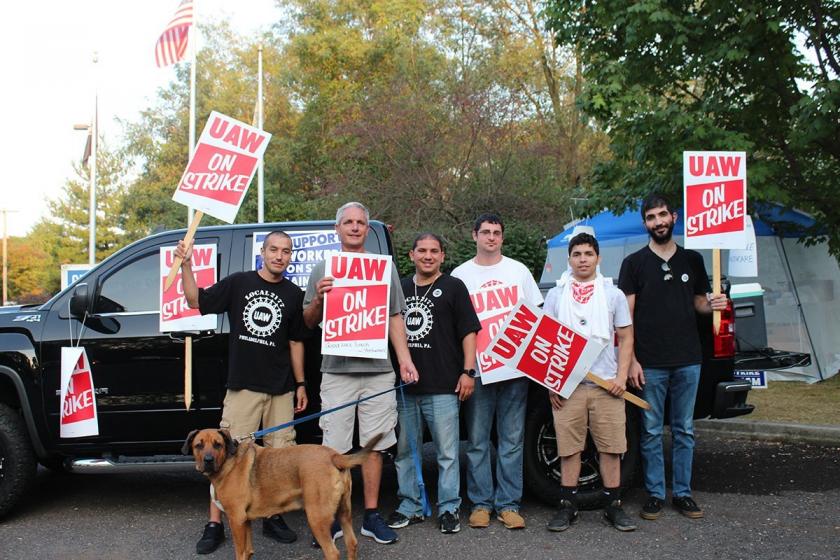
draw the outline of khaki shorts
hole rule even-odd
[[[612,396],[600,387],[581,383],[559,411],[553,410],[554,424],[557,437],[558,456],[568,457],[584,450],[588,426],[598,451],[602,453],[619,454],[625,453],[627,448],[625,430],[626,418],[624,400]]]
[[[294,393],[290,392],[279,395],[274,395],[242,389],[244,390],[227,390],[224,402],[220,428],[229,430],[233,438],[245,436],[261,428],[266,429],[291,421],[294,416],[293,398]],[[278,448],[290,446],[295,444],[295,432],[293,426],[272,433],[263,437],[263,444],[267,447],[274,447]]]
[[[323,432],[323,445],[330,447],[343,454],[352,449],[355,418],[358,410],[360,444],[365,445],[375,434],[384,433],[383,439],[375,446],[375,450],[384,450],[396,444],[394,429],[397,423],[397,409],[395,393],[392,391],[356,405],[347,407],[320,417],[320,426]],[[394,387],[396,378],[393,372],[369,375],[323,373],[321,389],[322,410],[329,409]]]

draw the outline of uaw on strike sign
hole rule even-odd
[[[327,258],[325,265],[325,276],[334,277],[333,287],[325,296],[322,329],[322,354],[356,357],[384,359],[388,358],[389,299],[392,261],[388,256],[359,253],[340,252]]]
[[[61,352],[60,425],[60,438],[95,436],[99,435],[98,426],[98,419],[93,380],[90,366],[84,347],[62,347]]]
[[[174,260],[175,247],[160,247],[160,273],[161,277],[160,302],[160,332],[179,332],[213,330],[217,327],[217,315],[211,314],[202,316],[198,309],[192,309],[188,306],[183,287],[183,271],[179,268],[175,280],[168,289],[164,289],[165,281]],[[198,288],[208,288],[217,282],[217,250],[215,244],[194,245],[192,257],[192,270]]]
[[[233,223],[258,165],[265,151],[271,135],[265,132],[217,112],[212,111],[196,146],[195,150],[173,197],[175,201],[203,212],[228,223]]]
[[[522,300],[514,307],[487,348],[487,353],[506,365],[513,368],[563,397],[568,398],[587,373],[604,346],[594,340],[590,340],[544,313],[538,308]]]
[[[511,310],[519,299],[519,286],[512,284],[505,284],[497,280],[490,280],[469,295],[481,325],[481,330],[477,333],[476,346],[476,353],[477,363],[481,376],[482,383],[487,384],[506,380],[518,376],[517,371],[503,368],[503,364],[488,353],[487,348]]]
[[[747,245],[747,237],[745,231],[746,201],[746,152],[685,151],[683,155],[684,163],[684,179],[685,247],[695,249],[745,249]]]

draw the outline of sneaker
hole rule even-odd
[[[614,528],[620,531],[627,532],[636,530],[636,525],[632,523],[629,517],[622,508],[620,500],[615,500],[604,508],[603,517],[611,523]]]
[[[490,511],[486,509],[480,508],[475,508],[471,513],[469,519],[469,526],[473,528],[485,528],[489,527],[490,521]]]
[[[335,542],[339,538],[343,537],[343,531],[338,520],[334,520],[331,526],[331,533],[332,541]],[[314,548],[320,548],[320,545],[317,541],[313,535],[311,542],[311,546]]]
[[[682,514],[687,517],[693,519],[697,519],[705,517],[703,511],[690,496],[684,496],[682,497],[673,497],[672,502],[673,506]]]
[[[295,542],[297,539],[297,535],[286,523],[281,515],[275,515],[263,519],[263,526],[262,531],[263,535],[281,543],[288,544]]]
[[[651,496],[642,508],[640,515],[643,519],[650,520],[655,520],[659,518],[662,512],[663,505],[663,501],[662,499]]]
[[[444,512],[439,518],[439,528],[441,533],[448,534],[456,533],[460,531],[460,523],[458,510],[454,512]]]
[[[373,538],[378,544],[391,544],[398,541],[398,535],[387,525],[378,512],[369,514],[365,514],[361,530],[361,535]]]
[[[409,525],[420,523],[424,521],[424,517],[420,515],[408,517],[398,511],[394,511],[389,517],[387,521],[388,528],[397,529],[403,528]]]
[[[557,512],[547,525],[547,530],[555,532],[561,532],[566,530],[572,525],[578,522],[579,520],[578,510],[573,503],[567,500],[561,500],[559,507]]]
[[[507,529],[525,529],[525,519],[516,511],[510,510],[506,510],[499,513],[497,517]]]
[[[225,540],[224,527],[222,523],[210,522],[205,525],[203,533],[196,545],[196,553],[201,555],[213,553]]]

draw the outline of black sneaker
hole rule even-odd
[[[574,504],[567,500],[561,500],[557,512],[547,525],[547,530],[555,532],[559,532],[567,530],[571,525],[577,523],[579,519],[578,511]]]
[[[196,553],[201,555],[213,553],[225,540],[224,527],[222,523],[213,522],[209,522],[205,525],[203,533],[196,545]]]
[[[603,514],[605,519],[611,523],[614,528],[620,531],[627,532],[636,530],[637,526],[633,524],[629,517],[622,508],[620,500],[615,500],[604,508]]]
[[[672,497],[672,505],[682,514],[687,517],[693,519],[697,519],[705,517],[703,511],[690,496],[685,496],[681,497]]]
[[[262,531],[263,535],[281,543],[288,544],[295,542],[297,539],[297,535],[286,523],[281,515],[274,515],[263,520],[263,527]]]
[[[458,510],[454,512],[444,512],[439,518],[439,528],[441,533],[448,534],[456,533],[460,531],[460,523]]]
[[[343,531],[338,520],[334,520],[331,526],[331,536],[334,543],[337,539],[343,537]],[[314,548],[319,548],[321,547],[313,535],[311,542],[311,546]]]
[[[424,521],[424,517],[420,515],[409,517],[398,511],[394,511],[389,517],[387,521],[388,528],[397,529],[403,528],[409,525],[420,523]]]
[[[373,538],[378,544],[391,544],[398,541],[398,535],[387,525],[378,512],[369,514],[365,514],[361,530],[361,535]]]
[[[640,515],[643,519],[650,520],[656,520],[661,516],[663,505],[663,501],[662,499],[651,496],[643,506]]]

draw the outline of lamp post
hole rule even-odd
[[[89,175],[90,179],[89,192],[89,241],[88,246],[89,260],[89,264],[93,265],[96,261],[95,244],[96,246],[96,187],[97,163],[98,119],[98,95],[95,88],[93,117],[90,124],[80,124],[74,125],[74,130],[87,130],[89,134],[88,140],[89,148],[86,144],[85,154],[83,158],[83,164],[86,159],[89,164]],[[98,57],[95,52],[93,56],[94,70],[95,75],[95,66],[98,61]]]

